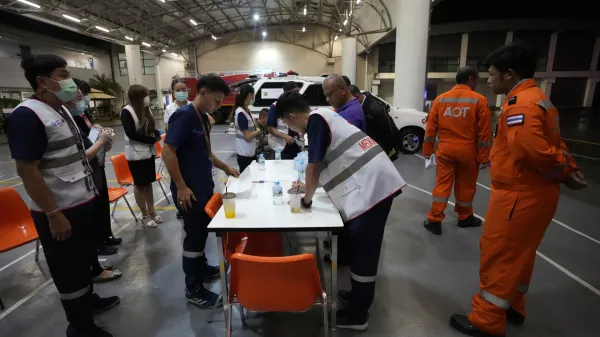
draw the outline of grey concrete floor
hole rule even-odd
[[[395,164],[409,184],[395,201],[387,226],[378,276],[376,298],[370,313],[369,330],[363,333],[336,331],[333,336],[350,336],[455,337],[462,336],[448,325],[448,318],[453,313],[467,313],[470,309],[470,299],[478,290],[479,237],[482,229],[461,229],[456,227],[456,219],[452,207],[448,207],[443,236],[436,238],[422,228],[422,221],[430,206],[435,173],[423,170],[423,160],[417,156],[402,156]],[[598,337],[600,333],[600,266],[600,199],[600,164],[580,161],[580,165],[590,182],[589,189],[579,192],[563,190],[558,210],[540,247],[528,300],[529,317],[524,327],[507,326],[507,336],[530,337]],[[222,313],[218,311],[212,324],[206,324],[209,312],[195,307],[185,302],[181,256],[182,229],[172,206],[161,200],[162,192],[155,186],[155,197],[165,221],[158,229],[148,230],[133,222],[123,202],[114,217],[113,228],[125,240],[118,253],[106,259],[125,274],[120,280],[94,287],[100,295],[121,295],[122,305],[96,317],[97,323],[119,337],[174,336],[225,336]],[[55,288],[50,279],[43,253],[35,264],[32,251],[35,247],[31,244],[0,255],[0,294],[7,308],[0,313],[0,336],[63,336],[66,323]],[[234,336],[322,336],[321,309],[317,307],[306,313],[292,314],[249,314],[249,327],[242,328],[238,314],[233,315]],[[0,146],[0,186],[13,186],[26,198],[25,193],[6,146]],[[211,133],[215,153],[230,164],[236,166],[234,138],[223,134],[224,127],[219,126]],[[480,175],[474,207],[477,214],[485,216],[489,195],[489,174],[486,170]],[[209,261],[216,263],[216,239],[211,234],[207,248]],[[308,247],[300,248],[311,251],[311,233],[291,238],[295,246],[301,241]],[[112,152],[117,153],[123,148],[123,132],[119,128]],[[347,269],[339,272],[341,288],[349,285]],[[108,164],[106,170],[110,186],[116,186],[112,166]],[[209,286],[219,292],[218,282]]]

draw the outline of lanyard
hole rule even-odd
[[[213,154],[212,154],[210,138],[209,134],[210,130],[208,129],[207,128],[202,117],[201,113],[198,109],[193,103],[192,105],[200,121],[200,123],[203,129],[204,133],[205,140],[207,145],[207,149],[209,153],[209,158],[212,162],[213,158]]]

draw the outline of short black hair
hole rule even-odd
[[[499,71],[503,73],[507,72],[510,69],[519,74],[522,79],[527,78],[532,78],[534,75],[537,62],[537,59],[535,51],[517,42],[502,47],[493,52],[485,59],[484,63],[487,68],[494,66]]]
[[[85,81],[75,78],[73,78],[73,79],[76,84],[78,88],[82,93],[82,95],[86,96],[87,94],[88,96],[91,91],[91,88],[89,84]]]
[[[67,63],[62,57],[54,55],[33,55],[28,57],[21,62],[21,66],[24,70],[25,74],[25,77],[30,84],[33,90],[37,90],[37,76],[50,77],[52,72],[58,68],[63,68],[67,66]]]
[[[275,105],[277,118],[282,118],[286,117],[291,113],[310,112],[310,107],[308,103],[302,95],[295,91],[287,91],[280,95]]]
[[[259,115],[259,119],[265,117],[263,116],[268,115],[269,111],[269,109],[265,108],[264,108],[260,111]]]
[[[299,87],[299,86],[296,82],[292,81],[289,81],[285,83],[283,87],[284,92],[288,91],[293,90]]]
[[[226,97],[231,93],[231,89],[223,79],[217,75],[211,74],[207,74],[209,75],[204,75],[199,78],[196,87],[196,93],[197,93],[204,88],[211,92],[218,92],[223,93]]]
[[[176,84],[181,83],[186,84],[187,87],[187,83],[185,79],[178,77],[177,77],[173,79],[171,85],[171,90],[174,91],[174,88]]]
[[[479,78],[479,74],[478,70],[473,67],[467,66],[460,68],[456,76],[456,83],[459,84],[466,84],[471,77],[477,79]]]
[[[353,95],[357,95],[362,93],[360,89],[355,85],[350,85],[349,88],[350,93]]]
[[[350,86],[351,85],[351,81],[350,80],[347,76],[343,75],[342,76],[342,77],[347,86]]]

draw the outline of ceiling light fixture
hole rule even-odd
[[[24,0],[18,0],[18,2],[29,5],[30,6],[37,8],[41,8],[41,6],[32,2]]]
[[[351,16],[353,12],[351,10],[349,13],[350,17]]]
[[[81,55],[85,55],[82,51]]]
[[[164,49],[161,50],[163,51],[161,52],[166,53],[166,50]]]
[[[305,6],[303,11],[303,15],[307,15],[307,7]]]
[[[142,42],[142,46],[143,45],[147,47],[151,47],[151,44],[144,42]]]
[[[342,32],[342,29],[340,27],[339,32]]]
[[[304,26],[302,29],[302,32],[306,32],[306,28]]]
[[[69,15],[63,14],[62,16],[65,18],[75,22],[78,22],[78,24],[81,20]]]
[[[265,31],[263,31],[262,34],[263,37],[266,37],[267,36],[267,32]]]
[[[175,53],[171,53],[172,55],[178,57],[179,55]]]
[[[356,0],[356,4],[358,5],[361,1],[362,0]]]
[[[126,39],[130,41],[133,41],[134,39],[128,36],[125,36]]]
[[[348,21],[347,19],[345,20],[344,20],[343,24],[344,26],[347,25]]]
[[[188,20],[195,26],[198,24],[195,20],[191,19]]]
[[[338,35],[337,34],[334,38],[334,40],[337,40],[338,39]]]
[[[211,35],[211,36],[213,40],[217,40],[217,37],[213,35]]]
[[[108,33],[109,31],[109,29],[99,26],[95,26],[95,28],[101,31],[106,32]]]
[[[255,21],[258,21],[259,19],[259,15],[258,14],[254,14],[253,17]]]

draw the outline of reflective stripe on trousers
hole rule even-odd
[[[90,290],[91,289],[90,285],[87,286],[74,292],[70,293],[62,294],[64,293],[59,293],[59,296],[61,300],[73,300],[82,297],[87,294]]]
[[[449,199],[448,197],[444,197],[434,196],[432,198],[434,203],[435,202],[446,203],[450,200]]]
[[[478,101],[478,99],[474,98],[462,97],[458,98],[446,97],[442,97],[444,98],[440,98],[439,102],[442,103],[469,103],[476,104]]]
[[[472,202],[466,202],[458,201],[457,199],[456,204],[457,205],[461,207],[470,207],[472,206]]]
[[[202,257],[204,256],[204,252],[193,252],[183,251],[183,257],[190,258],[195,258]]]
[[[433,137],[425,136],[424,139],[424,141],[432,142],[435,143],[436,139],[437,138]]]
[[[488,292],[484,290],[481,290],[480,293],[482,298],[486,300],[488,302],[496,306],[507,310],[508,309],[510,308],[510,301],[508,301]]]
[[[376,275],[372,276],[361,276],[354,274],[356,273],[351,273],[351,279],[357,282],[362,283],[371,283],[376,281]]]

